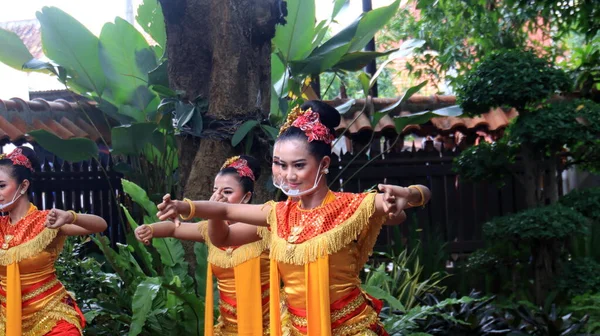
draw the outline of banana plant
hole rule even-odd
[[[151,46],[144,36],[130,23],[119,17],[104,25],[99,36],[95,36],[81,23],[60,9],[53,7],[43,7],[36,15],[39,20],[44,54],[50,61],[44,61],[34,58],[17,35],[12,32],[0,29],[0,43],[4,46],[0,52],[0,61],[18,70],[42,72],[55,77],[71,92],[96,102],[97,106],[111,121],[105,118],[111,130],[112,154],[130,156],[131,163],[121,163],[117,168],[130,177],[152,189],[171,190],[175,181],[172,173],[178,166],[175,142],[175,131],[170,117],[157,112],[161,98],[177,95],[168,88],[164,50],[166,43],[166,31],[161,7],[156,0],[146,0],[139,6],[136,21],[157,44]],[[61,140],[44,130],[37,130],[30,133],[41,146],[63,159],[80,161],[98,158],[97,144],[88,139]],[[143,176],[139,173],[145,164],[158,168],[148,170],[160,172],[157,176]],[[91,122],[99,118],[86,118]],[[108,139],[100,139],[106,145]]]
[[[196,256],[196,277],[192,278],[188,273],[189,266],[184,257],[184,250],[180,241],[174,238],[154,239],[150,248],[136,240],[132,232],[138,225],[127,209],[122,206],[131,230],[127,237],[127,245],[119,244],[116,250],[111,247],[107,237],[93,238],[106,257],[107,262],[114,272],[113,277],[116,277],[121,286],[119,295],[128,297],[129,307],[122,307],[122,311],[129,315],[124,320],[129,321],[129,335],[173,335],[178,333],[188,335],[203,335],[204,323],[203,319],[204,305],[205,275],[207,264],[207,251],[204,245],[196,244],[194,248]],[[156,215],[157,209],[144,190],[136,184],[126,180],[122,180],[123,191],[144,211],[144,223],[158,222]],[[95,312],[95,319],[102,319],[97,316],[103,312]]]

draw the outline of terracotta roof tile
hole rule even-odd
[[[472,133],[483,130],[492,133],[501,132],[518,113],[513,109],[506,112],[500,108],[495,108],[474,118],[446,117],[437,117],[422,125],[408,125],[403,129],[402,134],[408,134],[415,133],[422,136],[441,134],[449,134],[458,130]],[[456,97],[435,95],[431,96],[414,95],[409,100],[389,112],[391,116],[403,116],[418,112],[438,109],[456,104]],[[360,132],[364,133],[373,131],[367,114],[359,115],[365,103],[364,99],[359,99],[344,117],[336,131],[339,134],[349,127],[348,132],[350,136]],[[380,134],[385,133],[396,134],[393,119],[386,115],[376,126],[374,132]],[[382,98],[373,98],[374,110],[378,110],[396,103],[398,99]],[[348,99],[338,99],[326,102],[335,107],[344,103]],[[358,116],[358,118],[354,125],[350,125],[351,121]]]
[[[64,100],[48,101],[41,99],[35,99],[31,101],[27,101],[17,98],[7,100],[0,100],[0,139],[7,141],[16,141],[21,139],[34,140],[26,135],[30,131],[38,129],[44,129],[63,139],[67,139],[75,137],[85,137],[97,142],[103,137],[110,146],[110,129],[103,120],[93,118],[101,115],[94,105],[86,103],[71,103]],[[99,130],[92,126],[88,115],[92,118]]]

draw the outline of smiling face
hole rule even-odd
[[[239,178],[236,174],[232,173],[227,173],[225,174],[218,174],[215,178],[213,192],[218,189],[222,189],[222,195],[227,199],[227,203],[233,203],[235,204],[243,202],[248,202],[252,193],[248,192],[247,194],[244,190]]]
[[[5,204],[10,202],[18,196],[20,192],[26,191],[29,184],[28,179],[22,182],[20,189],[16,179],[12,175],[12,167],[6,166],[0,166],[0,204]],[[15,204],[13,204],[2,210],[5,211],[9,211],[14,208]]]
[[[309,189],[314,186],[315,181],[325,168],[329,167],[330,157],[324,157],[320,162],[310,153],[306,142],[299,139],[287,139],[276,142],[274,147],[272,171],[274,180],[280,184],[285,184],[291,189],[295,189],[301,192]]]

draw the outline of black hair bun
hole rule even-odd
[[[40,163],[38,158],[34,150],[29,147],[25,146],[16,147],[21,150],[23,155],[27,157],[31,164],[33,169],[36,171],[40,171]]]
[[[321,101],[316,100],[308,101],[301,105],[301,109],[304,111],[310,108],[313,111],[319,114],[319,118],[322,124],[329,128],[333,135],[335,132],[335,128],[339,125],[341,121],[341,117],[338,111],[333,107]]]
[[[260,164],[257,159],[251,156],[245,155],[240,155],[240,158],[246,160],[250,169],[251,169],[253,173],[256,180],[260,179],[261,169]]]

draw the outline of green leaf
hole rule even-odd
[[[282,53],[284,61],[304,59],[311,51],[313,36],[314,38],[315,20],[315,2],[302,0],[286,0],[287,10],[286,25],[276,25],[276,33],[272,40],[276,48]]]
[[[270,109],[270,115],[277,117],[281,116],[284,112],[281,108],[280,100],[287,94],[288,88],[288,81],[289,77],[286,68],[279,57],[275,53],[271,53],[271,83],[273,83],[271,86]]]
[[[99,39],[90,32],[85,26],[63,11],[54,7],[45,7],[35,14],[40,23],[44,54],[53,61],[67,69],[70,76],[69,85],[82,94],[82,90],[95,93],[100,97],[104,91],[105,85],[105,79],[99,59]]]
[[[369,95],[370,85],[370,79],[368,74],[364,72],[361,72],[358,77],[360,84],[361,82],[361,87],[363,91],[364,96],[366,97]]]
[[[152,122],[146,122],[144,123],[135,123],[123,126],[113,127],[111,131],[112,145],[112,153],[117,155],[121,154],[126,155],[138,154],[142,152],[150,140],[154,131],[157,127],[157,124]]]
[[[359,71],[369,64],[369,63],[377,58],[388,55],[394,52],[396,50],[392,50],[384,52],[362,51],[348,53],[341,58],[339,62],[332,67],[333,71],[334,70]]]
[[[148,73],[148,85],[160,85],[164,87],[169,87],[168,71],[168,60],[164,60],[154,69]]]
[[[141,260],[144,265],[144,268],[150,271],[150,276],[156,276],[158,275],[152,264],[152,256],[143,244],[137,240],[133,234],[128,234],[126,239],[128,244],[133,247],[136,256]],[[120,205],[124,212],[132,230],[133,231],[139,226],[135,221],[126,207],[121,204]]]
[[[260,123],[256,120],[248,120],[237,129],[232,138],[232,146],[237,146],[246,136],[251,130],[259,124]]]
[[[191,104],[185,103],[181,101],[176,103],[175,112],[175,121],[178,129],[180,129],[184,126],[191,120],[193,115],[195,111],[195,107]]]
[[[107,80],[106,85],[110,89],[112,100],[115,105],[127,104],[135,107],[140,110],[144,110],[148,104],[154,97],[147,88],[148,82],[148,73],[157,67],[156,60],[154,53],[140,32],[128,22],[121,18],[117,17],[114,23],[106,23],[103,27],[100,37],[99,55],[100,63]],[[141,85],[146,92],[141,92],[139,88]]]
[[[324,20],[320,21],[315,28],[315,35],[312,42],[312,46],[311,50],[319,46],[327,33],[329,29],[328,21]]]
[[[363,285],[362,288],[369,294],[376,298],[381,300],[385,300],[395,310],[406,311],[404,305],[397,299],[389,293],[382,289],[378,287],[366,285]]]
[[[176,91],[172,90],[167,87],[160,85],[152,85],[151,84],[150,89],[165,98],[174,98],[178,96]]]
[[[349,0],[333,0],[334,4],[334,6],[331,17],[332,20],[336,18],[343,8],[347,6],[349,4]]]
[[[158,2],[158,0],[144,0],[142,4],[138,8],[136,18],[136,20],[145,32],[149,34],[156,43],[160,46],[162,52],[166,47],[166,29],[161,5]],[[162,55],[158,55],[160,58]]]
[[[289,64],[293,76],[297,76],[301,74],[310,74],[321,73],[329,69],[339,61],[344,56],[351,46],[351,42],[355,35],[359,24],[359,20],[356,20],[336,34],[322,45],[313,50],[311,54],[306,59],[295,61],[290,61]]]
[[[356,100],[354,99],[349,99],[348,101],[340,105],[335,107],[338,112],[341,114],[339,115],[345,115],[349,110],[350,112],[351,107],[355,104]]]
[[[399,48],[388,56],[388,57],[380,66],[376,72],[371,79],[371,87],[387,65],[391,62],[395,60],[400,58],[404,58],[409,56],[418,48],[425,44],[425,40],[408,40],[403,42]]]
[[[0,49],[0,62],[1,62],[17,70],[23,70],[23,65],[30,60],[34,58],[17,34],[11,31],[0,29],[0,45],[2,46]]]
[[[78,162],[87,160],[98,157],[99,152],[97,144],[91,140],[86,138],[73,138],[65,140],[60,138],[53,134],[45,130],[35,130],[28,133],[30,135],[36,140],[36,143],[46,150],[54,154],[65,161],[74,162]]]
[[[155,214],[156,214],[158,210],[154,202],[151,201],[148,197],[146,191],[136,184],[132,182],[125,179],[121,179],[122,186],[125,193],[129,195],[134,202],[143,207],[146,212],[152,216],[157,219]]]
[[[152,308],[152,304],[160,289],[161,285],[161,281],[159,278],[151,277],[152,278],[147,278],[138,284],[132,302],[132,310],[133,314],[129,334],[129,336],[136,336],[140,334],[147,318]]]
[[[272,140],[276,140],[278,136],[279,132],[280,131],[276,128],[268,125],[260,125],[261,128]]]
[[[408,125],[415,124],[423,124],[427,122],[432,118],[440,116],[449,117],[457,117],[462,114],[462,110],[457,106],[450,107],[432,111],[426,111],[422,112],[414,113],[410,115],[394,117],[394,121],[396,132],[401,133],[404,128]]]
[[[351,44],[349,51],[354,52],[358,51],[364,48],[369,41],[374,37],[375,33],[383,28],[396,13],[399,7],[400,0],[396,0],[395,2],[388,6],[375,9],[368,12],[364,13],[360,19],[360,23]]]
[[[245,147],[245,153],[248,155],[252,154],[251,153],[252,146],[254,142],[254,133],[249,133],[247,137],[246,136]]]
[[[426,85],[428,81],[426,80],[415,86],[411,87],[405,92],[403,96],[396,101],[396,103],[389,105],[378,111],[380,113],[387,113],[391,111],[405,102],[413,95],[416,93]]]
[[[50,63],[46,62],[36,59],[31,59],[22,65],[23,70],[27,70],[38,71],[42,72],[51,73],[57,76],[62,83],[65,83],[66,77],[66,72],[63,67],[62,72],[59,76],[58,68],[61,67],[56,67]]]
[[[208,265],[207,259],[208,257],[208,250],[206,244],[200,243],[194,243],[194,252],[196,257],[196,261],[195,276],[197,287],[197,293],[203,297],[206,289],[206,273]]]

